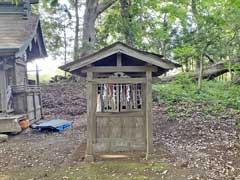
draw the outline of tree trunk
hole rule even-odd
[[[197,5],[197,1],[199,0],[192,0],[191,2],[191,6],[193,17],[195,18],[195,22],[197,25],[198,27],[198,17],[199,13],[198,15]],[[200,61],[202,60],[197,60],[195,66],[195,72],[199,72],[200,70],[201,62]]]
[[[76,20],[75,29],[74,46],[74,61],[78,60],[79,58],[79,11],[78,7],[79,3],[77,2],[80,0],[74,0],[75,16]]]
[[[115,0],[110,0],[99,3],[99,0],[86,0],[86,4],[84,16],[82,42],[82,50],[81,54],[82,56],[87,55],[93,52],[95,45],[96,41],[96,37],[95,24],[97,17],[112,5],[112,4],[116,2]]]
[[[203,60],[204,56],[203,58],[203,52],[201,53],[200,64],[199,70],[198,83],[198,88],[197,88],[199,92],[202,88],[202,84],[203,76]]]
[[[228,55],[229,64],[228,65],[228,69],[230,76],[230,81],[234,80],[233,79],[232,67],[232,63],[230,57]]]
[[[130,9],[130,5],[129,0],[120,0],[121,10],[121,14],[123,22],[123,33],[125,37],[126,43],[131,46],[133,46],[133,34],[130,32],[133,32],[129,29],[131,29],[131,20]]]
[[[211,80],[217,77],[221,78],[221,75],[227,73],[225,72],[229,72],[229,69],[228,65],[229,61],[221,61],[215,64],[211,65],[208,66],[203,69],[202,78],[204,79]],[[167,77],[157,78],[156,77],[155,82],[164,83],[169,82],[175,79],[176,76],[169,76]],[[231,59],[232,67],[235,64],[240,63],[240,57],[238,57],[234,59]],[[199,76],[199,73],[195,73],[197,72],[193,73],[191,77],[192,77],[193,80],[197,80]]]
[[[190,70],[190,66],[189,68],[190,61],[187,57],[185,64],[186,62],[186,70],[184,71],[189,72]]]
[[[67,42],[66,29],[66,23],[64,26],[64,65],[68,64],[67,63]],[[65,78],[67,76],[67,72],[65,70]]]
[[[184,65],[181,66],[181,71],[184,72]],[[181,64],[183,64],[183,60],[181,60]]]
[[[195,68],[195,72],[199,72],[200,66],[200,62],[201,64],[200,60],[201,62],[200,58],[199,60],[196,60]]]
[[[86,7],[84,15],[83,31],[82,42],[82,56],[89,54],[93,51],[96,40],[95,24],[97,16],[97,1],[95,0],[87,0],[86,5]]]

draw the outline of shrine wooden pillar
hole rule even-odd
[[[153,152],[153,133],[152,116],[152,67],[150,66],[148,66],[146,70],[146,96],[145,94],[146,100],[146,106],[145,104],[146,110],[146,159],[148,159],[148,155]]]
[[[96,84],[93,83],[93,72],[87,72],[87,134],[87,146],[85,156],[85,161],[89,162],[93,162],[94,160],[94,144],[96,140],[96,119],[95,115],[96,111]]]

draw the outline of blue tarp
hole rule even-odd
[[[60,119],[54,119],[52,120],[38,124],[39,125],[32,125],[33,130],[34,129],[37,129],[41,131],[44,130],[51,130],[62,131],[66,128],[72,125],[73,123],[72,121],[68,121]]]

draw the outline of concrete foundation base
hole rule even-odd
[[[23,120],[21,119],[25,117],[22,115],[15,115],[11,116],[9,115],[3,116],[5,115],[0,115],[0,133],[17,133],[22,131],[22,130],[18,122],[20,121],[18,120]]]

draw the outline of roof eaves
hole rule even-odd
[[[14,53],[18,51],[20,49],[18,48],[0,48],[0,53],[9,53],[13,52]]]
[[[86,60],[87,59],[100,53],[107,50],[112,49],[113,51],[109,54],[106,55],[108,56],[119,52],[134,57],[129,51],[128,49],[129,49],[138,53],[139,53],[136,58],[148,62],[140,56],[140,54],[145,55],[151,56],[152,57],[152,61],[150,63],[157,66],[162,67],[166,69],[172,69],[178,67],[180,67],[180,65],[176,63],[169,60],[163,59],[163,57],[164,56],[153,53],[152,53],[145,51],[140,50],[129,46],[121,42],[116,42],[111,45],[104,48],[94,53],[83,57],[76,61],[71,62],[65,65],[58,67],[62,70],[67,71],[69,72],[70,70],[73,71],[87,65],[92,63],[98,60],[99,58],[94,60],[88,61],[90,62],[85,62]],[[70,68],[72,67],[70,66],[74,66],[74,64],[76,64],[79,63],[77,67]],[[104,55],[103,57],[100,58],[104,58]],[[153,60],[156,59],[158,60]]]
[[[14,2],[12,0],[6,1],[1,0],[0,4],[7,4],[14,5],[15,7],[16,3],[15,5]],[[39,2],[39,0],[30,0],[30,4],[38,4]],[[24,4],[24,1],[23,0],[19,0],[18,4],[16,5]]]
[[[25,52],[29,45],[32,41],[37,31],[37,29],[40,19],[38,15],[37,18],[36,24],[34,28],[34,30],[27,40],[23,43],[23,45],[18,49],[20,50],[16,53],[16,57],[20,57],[23,53],[24,52]]]
[[[46,48],[45,39],[44,41],[42,30],[41,23],[39,19],[39,24],[38,24],[40,32],[40,35],[39,33],[43,47],[43,50],[41,47],[42,58],[49,56],[48,55]]]
[[[70,66],[75,64],[77,63],[81,63],[85,61],[86,59],[96,55],[102,52],[112,48],[118,44],[119,43],[121,42],[117,42],[115,43],[114,43],[111,45],[101,49],[93,53],[82,57],[76,61],[73,61],[65,65],[59,67],[61,70],[68,71],[68,70]]]

